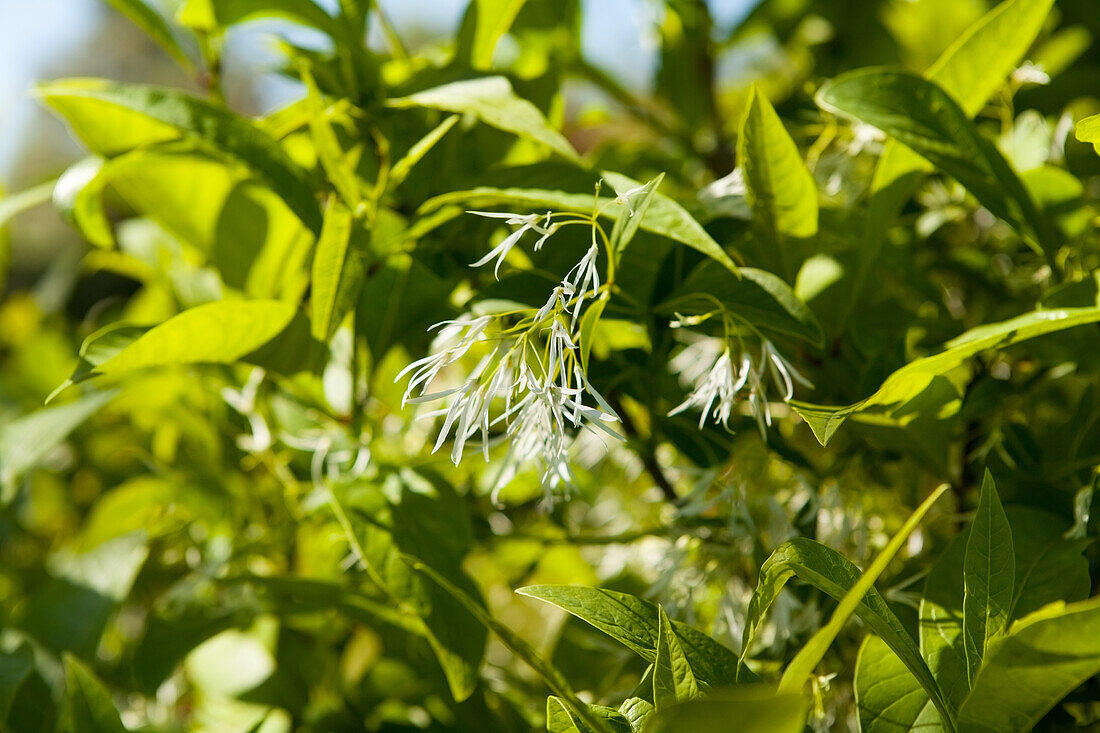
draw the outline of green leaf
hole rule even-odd
[[[459,48],[456,55],[466,60],[473,69],[483,71],[491,68],[493,52],[500,38],[509,30],[526,1],[527,0],[474,0],[469,5],[458,40]]]
[[[517,589],[517,593],[550,603],[586,622],[620,642],[650,663],[655,662],[659,631],[659,616],[658,607],[634,596],[605,589],[570,585],[536,585]],[[734,683],[737,676],[737,658],[734,653],[705,634],[687,625],[672,620],[671,625],[697,679],[711,686]]]
[[[411,171],[423,158],[461,119],[461,115],[451,115],[446,118],[422,138],[413,145],[403,157],[394,164],[390,172],[388,185],[391,189],[395,188],[403,182]]]
[[[912,731],[942,731],[943,727],[935,709],[930,703],[926,692],[898,657],[880,637],[871,635],[866,638],[859,651],[854,678],[854,689],[861,733],[908,733]]]
[[[103,685],[85,665],[70,654],[64,654],[64,663],[66,694],[65,701],[65,730],[69,733],[127,733],[109,693]]]
[[[740,688],[711,695],[706,698],[676,705],[655,715],[645,729],[645,733],[696,733],[735,730],[739,733],[803,733],[810,707],[809,697],[798,694],[778,694],[770,687]]]
[[[515,94],[510,83],[505,77],[493,76],[482,78],[455,82],[400,98],[389,100],[387,105],[398,108],[423,107],[474,116],[487,125],[541,143],[568,160],[580,163],[580,158],[567,139],[552,127],[537,107]]]
[[[70,123],[75,134],[94,152],[110,157],[143,145],[169,141],[185,137],[195,139],[246,165],[280,196],[302,221],[316,233],[320,229],[321,215],[306,174],[284,151],[278,143],[252,123],[224,108],[171,89],[90,79],[73,79],[40,84],[37,89],[38,95]]]
[[[644,731],[655,712],[653,705],[649,701],[636,697],[632,697],[624,701],[619,709],[630,725],[633,731]]]
[[[180,46],[171,29],[162,16],[151,8],[142,0],[107,0],[113,7],[129,19],[149,36],[183,67],[189,70],[194,67],[190,59]]]
[[[1075,133],[1078,140],[1088,143],[1092,143],[1099,154],[1100,152],[1100,115],[1095,115],[1081,120],[1076,124]]]
[[[1051,603],[1082,600],[1089,594],[1088,561],[1080,554],[1087,542],[1063,538],[1067,524],[1053,514],[1026,507],[1008,507],[1005,511],[1011,528],[1015,568],[1015,600],[1011,617],[1015,618]],[[952,708],[957,710],[969,691],[965,653],[962,640],[965,548],[970,529],[953,539],[934,565],[925,583],[925,593],[919,608],[921,651]],[[917,681],[892,654],[879,648],[880,642],[876,637],[865,645],[856,674],[856,692],[861,720],[875,725],[862,730],[890,731],[911,729],[890,726],[906,725],[925,730],[936,724],[935,708]]]
[[[0,426],[0,487],[4,504],[9,500],[19,478],[32,468],[86,420],[117,395],[116,390],[89,394],[69,404],[44,409],[16,419]]]
[[[552,695],[547,697],[547,733],[593,733],[593,729],[577,716],[573,715],[570,711],[567,703],[558,697]],[[589,714],[600,719],[606,723],[614,733],[631,733],[634,729],[625,715],[613,709],[595,705],[588,705]]]
[[[592,194],[581,194],[542,189],[480,187],[472,190],[452,192],[432,198],[420,207],[421,214],[451,204],[460,203],[471,208],[483,208],[494,205],[504,205],[520,208],[577,212],[588,214],[592,212],[594,200]],[[670,198],[656,192],[645,216],[638,224],[640,229],[666,237],[689,246],[720,262],[729,270],[736,273],[740,270],[724,250],[688,212]],[[598,203],[600,215],[616,220],[629,212],[626,206],[614,204],[614,198],[601,197]],[[621,175],[605,171],[602,175],[616,189],[628,190],[641,184]]]
[[[51,398],[70,385],[98,376],[123,376],[140,369],[197,364],[231,364],[240,361],[271,369],[279,373],[288,374],[307,368],[316,355],[315,342],[308,340],[308,326],[303,314],[293,304],[268,300],[224,300],[198,306],[187,310],[152,328],[121,324],[115,324],[92,335],[82,347],[82,359],[72,377],[55,391]]]
[[[363,201],[359,178],[340,145],[339,141],[327,115],[325,102],[308,67],[302,66],[301,77],[307,92],[307,107],[309,128],[321,165],[333,187],[341,197],[348,208],[355,211]]]
[[[784,672],[778,689],[780,693],[791,693],[800,691],[850,616],[856,611],[866,595],[873,587],[875,582],[893,559],[908,537],[939,498],[951,488],[945,484],[935,490],[911,515],[840,601],[828,623],[821,628],[799,652]],[[949,725],[950,718],[945,718],[945,725]]]
[[[851,405],[838,407],[816,405],[795,401],[790,404],[807,422],[822,445],[826,445],[843,422],[853,414],[871,409],[886,410],[896,409],[918,396],[939,377],[964,364],[966,360],[987,349],[1001,349],[1031,338],[1081,325],[1100,321],[1100,307],[1083,307],[1034,311],[1006,321],[976,327],[947,343],[939,353],[912,361],[891,374],[872,396]]]
[[[596,327],[609,300],[605,295],[598,299],[589,306],[581,318],[578,336],[582,371],[588,373],[588,364]]]
[[[993,643],[987,651],[982,667],[959,711],[959,723],[962,730],[977,733],[1009,733],[1030,731],[1042,716],[1074,689],[1100,672],[1100,597],[1069,605],[1053,604],[1014,624],[1008,635]]]
[[[104,207],[102,198],[104,189],[110,179],[109,174],[104,175],[104,169],[110,164],[104,159],[93,155],[70,166],[58,179],[53,191],[53,203],[60,213],[87,241],[99,247],[110,248],[116,244],[113,229]]]
[[[67,207],[79,231],[99,245],[110,246],[115,239],[103,208],[102,198],[105,187],[114,190],[138,214],[154,221],[179,240],[198,249],[217,270],[224,284],[255,298],[299,298],[308,283],[308,256],[315,237],[280,197],[244,166],[197,150],[160,148],[153,150],[139,149],[108,160],[82,189],[67,193],[55,192],[55,200],[64,213]],[[94,170],[95,163],[87,163],[87,169],[71,169],[61,179],[76,189]],[[148,264],[161,269],[154,256]]]
[[[676,292],[657,308],[662,313],[704,314],[714,310],[714,299],[718,300],[732,315],[757,327],[800,338],[818,346],[824,344],[824,335],[818,320],[809,308],[781,278],[767,271],[745,267],[739,268],[740,278],[734,276],[727,270],[708,261],[702,263],[691,272]]]
[[[856,566],[833,549],[807,538],[795,538],[777,548],[761,568],[758,584],[748,606],[742,644],[741,663],[747,658],[756,634],[767,612],[789,578],[796,577],[840,602],[859,581],[860,571]],[[855,613],[880,637],[911,673],[915,684],[926,691],[926,699],[934,699],[943,716],[948,719],[950,707],[914,641],[878,591],[872,585],[855,609]]]
[[[311,333],[314,338],[327,344],[345,317],[354,307],[359,297],[359,292],[365,277],[365,235],[349,209],[334,199],[329,202],[321,234],[318,240],[312,266],[311,289],[312,319]]]
[[[653,673],[654,706],[658,711],[676,703],[692,700],[699,695],[699,687],[688,660],[681,647],[668,617],[663,608],[659,607],[659,626]]]
[[[1006,0],[985,14],[950,46],[928,70],[926,76],[940,86],[953,97],[969,117],[976,115],[999,88],[1030,47],[1042,29],[1055,0]]]
[[[823,86],[817,96],[818,104],[826,110],[857,119],[882,130],[960,182],[984,206],[997,216],[1019,228],[1037,242],[1036,249],[1052,260],[1061,243],[1054,231],[1036,207],[1022,182],[992,142],[982,137],[975,125],[949,94],[933,82],[913,73],[893,69],[869,68],[845,73]]]
[[[1041,29],[1054,0],[1006,0],[978,20],[943,53],[925,75],[956,100],[968,117],[973,118],[1016,66]],[[869,278],[872,264],[878,257],[887,230],[931,166],[917,154],[892,139],[887,142],[874,173],[858,269],[849,304],[849,311],[855,307]]]
[[[749,98],[741,123],[737,150],[738,160],[743,170],[746,187],[746,198],[753,212],[753,222],[763,236],[769,249],[765,254],[770,257],[780,273],[790,274],[792,264],[786,243],[787,238],[808,238],[816,235],[818,227],[818,206],[816,185],[797,148],[769,101],[754,85],[750,91]]]
[[[546,712],[546,727],[547,733],[588,733],[589,729],[582,724],[578,724],[570,713],[561,699],[552,695],[547,697]]]
[[[972,524],[966,550],[964,565],[963,636],[968,676],[971,686],[977,675],[988,646],[1007,630],[1014,593],[1014,559],[1011,530],[991,475],[987,469],[982,483],[980,502]]]
[[[275,18],[289,21],[312,27],[332,35],[338,31],[336,21],[311,0],[186,0],[178,15],[179,22],[199,32],[211,34],[235,24],[267,18]]]
[[[22,643],[12,651],[0,654],[0,726],[5,725],[11,708],[19,689],[34,669],[34,652],[28,643]]]

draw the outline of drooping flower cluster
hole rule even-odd
[[[688,345],[671,363],[671,367],[692,390],[684,401],[667,413],[670,417],[694,408],[700,409],[699,428],[703,426],[709,418],[729,430],[729,420],[738,408],[739,402],[745,401],[757,422],[762,436],[766,436],[766,429],[771,425],[772,417],[767,390],[768,374],[780,393],[783,401],[787,402],[794,396],[794,382],[813,388],[811,384],[778,352],[770,341],[762,339],[761,352],[756,360],[742,345],[738,357],[734,357],[735,346],[729,338],[708,338],[700,339]]]
[[[553,290],[542,308],[475,317],[468,315],[432,326],[439,331],[429,355],[407,366],[396,379],[411,375],[403,401],[412,404],[445,401],[445,406],[421,416],[444,418],[432,452],[437,451],[452,437],[451,460],[458,464],[469,441],[480,434],[480,446],[486,461],[493,442],[506,441],[509,449],[495,483],[497,490],[507,484],[524,464],[533,463],[540,469],[542,483],[547,492],[575,483],[568,456],[572,433],[579,428],[622,438],[609,424],[619,421],[616,413],[588,380],[581,366],[576,325],[584,301],[602,293],[598,268],[599,248],[594,244]],[[497,268],[527,230],[542,234],[535,246],[537,250],[559,227],[552,214],[525,216],[471,211],[478,215],[504,219],[518,228],[474,266],[497,260]],[[449,368],[477,359],[476,364],[457,386],[432,390],[437,380],[444,381]]]

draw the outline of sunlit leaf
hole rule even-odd
[[[963,636],[968,675],[971,685],[977,675],[988,646],[1007,630],[1013,596],[1015,571],[1011,529],[990,474],[987,470],[982,484],[980,502],[972,524],[967,544],[964,565]]]
[[[796,146],[766,97],[753,87],[742,119],[738,141],[738,159],[744,173],[746,197],[753,212],[753,221],[766,240],[766,254],[776,265],[780,273],[790,273],[794,264],[786,240],[790,238],[809,238],[817,233],[818,223],[817,187]]]
[[[742,663],[751,651],[754,638],[769,609],[788,580],[793,577],[811,585],[840,602],[860,579],[860,571],[855,565],[831,548],[806,538],[795,538],[777,548],[761,568],[757,586],[748,606],[742,644]],[[854,611],[884,642],[904,667],[909,670],[916,685],[925,691],[926,699],[935,699],[942,715],[949,716],[949,707],[939,686],[921,655],[916,643],[877,590],[872,585]]]
[[[1060,244],[1055,233],[1036,207],[1022,182],[992,142],[982,136],[963,110],[942,88],[918,75],[898,70],[872,68],[846,72],[824,85],[817,95],[818,103],[825,109],[857,119],[882,130],[958,180],[992,213],[1019,228],[1036,242],[1035,247],[1052,259]]]
[[[873,395],[854,404],[842,407],[830,407],[792,401],[792,406],[807,422],[820,442],[825,446],[849,415],[866,410],[895,408],[915,398],[929,386],[936,377],[944,375],[963,364],[969,358],[988,349],[1001,349],[1031,338],[1081,325],[1100,321],[1100,307],[1083,307],[1035,311],[1007,321],[977,327],[948,342],[940,353],[914,360],[890,375]]]
[[[586,622],[620,642],[649,662],[655,662],[659,631],[659,616],[658,607],[634,596],[605,589],[582,586],[554,585],[542,585],[520,588],[517,593],[550,603]],[[735,654],[708,636],[690,626],[672,620],[671,625],[696,677],[701,681],[711,685],[732,684],[736,679],[737,658]]]
[[[250,122],[224,108],[171,89],[90,79],[71,79],[40,84],[37,90],[38,95],[70,123],[76,135],[95,152],[110,157],[138,146],[190,137],[241,162],[259,175],[312,230],[319,231],[321,220],[318,204],[305,175],[276,142]]]
[[[1067,694],[1100,671],[1100,599],[1092,599],[1072,604],[1053,604],[1015,623],[1006,635],[988,649],[981,669],[959,711],[960,729],[967,731],[1008,733],[1030,731],[1040,718]]]
[[[557,131],[553,129],[538,108],[515,94],[509,81],[505,77],[494,76],[457,82],[419,92],[409,96],[390,100],[388,104],[395,108],[424,107],[456,113],[473,115],[488,125],[543,144],[566,159],[580,163],[579,156],[568,141]]]

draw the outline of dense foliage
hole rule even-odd
[[[142,0],[110,0],[196,78],[198,92],[77,78],[43,82],[36,93],[90,151],[56,180],[0,200],[0,225],[23,209],[51,201],[87,243],[79,258],[60,258],[32,290],[9,290],[0,305],[0,728],[12,731],[315,731],[408,730],[598,732],[864,730],[1012,731],[1086,729],[1100,722],[1099,550],[1100,376],[1100,86],[1095,0],[807,0],[762,2],[732,27],[716,21],[704,0],[654,2],[658,65],[649,91],[629,89],[582,55],[580,0],[472,0],[456,37],[411,48],[371,0],[187,0],[168,10]],[[221,49],[236,25],[274,16],[285,26],[283,74],[301,83],[301,100],[255,120],[224,105]]]

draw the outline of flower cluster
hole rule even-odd
[[[700,409],[699,428],[710,418],[729,430],[729,420],[740,400],[746,401],[759,426],[762,436],[766,436],[766,428],[771,425],[772,416],[767,393],[767,383],[769,373],[785,403],[793,397],[795,382],[812,388],[811,384],[778,352],[770,341],[762,339],[760,356],[756,360],[742,345],[735,360],[733,340],[707,337],[688,345],[671,363],[673,369],[692,390],[684,401],[667,413],[670,417],[693,408]]]
[[[444,401],[444,406],[421,416],[427,418],[442,417],[442,425],[432,452],[436,452],[452,436],[451,460],[458,464],[470,439],[480,436],[480,446],[486,461],[494,441],[505,440],[509,449],[496,484],[497,490],[509,482],[522,466],[530,462],[539,467],[544,488],[549,492],[575,483],[568,455],[573,430],[584,429],[622,439],[608,424],[618,422],[617,414],[588,380],[581,366],[576,325],[584,301],[602,293],[598,268],[599,248],[594,243],[554,289],[542,308],[475,317],[468,315],[432,326],[439,331],[427,356],[408,365],[396,379],[410,375],[403,402],[413,404]],[[500,218],[518,228],[474,265],[480,266],[496,259],[496,269],[528,230],[542,235],[534,247],[539,248],[562,224],[553,221],[553,214],[524,216],[491,212],[469,212],[482,216]],[[475,365],[458,385],[432,390],[448,367],[477,360]]]

